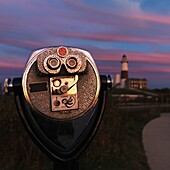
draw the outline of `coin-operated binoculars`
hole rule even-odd
[[[56,47],[44,48],[33,52],[28,61],[22,78],[14,78],[11,84],[10,79],[5,79],[5,91],[8,92],[13,91],[15,96],[16,104],[21,118],[24,125],[35,144],[49,157],[56,163],[54,168],[63,169],[78,169],[78,165],[76,161],[79,156],[85,149],[94,136],[101,120],[106,100],[106,94],[107,88],[112,82],[105,76],[99,76],[98,70],[92,57],[89,52],[81,49],[69,47],[64,47]]]

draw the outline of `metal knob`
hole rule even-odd
[[[10,95],[11,92],[13,92],[13,85],[10,78],[6,78],[4,82],[4,91],[6,95]]]
[[[108,75],[107,78],[107,85],[108,89],[112,89],[112,88],[114,84],[113,79],[111,75]]]

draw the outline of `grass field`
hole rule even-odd
[[[146,157],[143,149],[142,140],[142,129],[148,122],[154,118],[159,116],[161,112],[169,111],[169,108],[146,108],[139,111],[137,110],[123,110],[115,106],[112,100],[111,96],[108,96],[108,100],[105,112],[99,129],[94,139],[87,149],[80,158],[80,170],[145,170],[149,170]],[[13,96],[0,96],[0,170],[52,170],[53,166],[52,162],[37,149],[30,139],[22,125],[17,113],[14,102]]]

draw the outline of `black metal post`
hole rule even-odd
[[[79,164],[78,160],[71,160],[73,161],[68,161],[64,162],[66,161],[60,162],[54,162],[54,170],[79,170]]]

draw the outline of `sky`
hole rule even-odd
[[[71,46],[81,48],[90,52],[94,59],[98,67],[100,74],[113,75],[121,72],[121,61],[122,55],[126,54],[129,62],[129,78],[146,78],[148,81],[149,88],[159,88],[170,87],[170,0],[88,0],[29,0],[0,0],[0,81],[7,77],[21,77],[27,60],[31,53],[37,49],[49,46]]]

